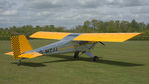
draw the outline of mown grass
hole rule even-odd
[[[92,51],[94,55],[102,57],[98,62],[92,62],[92,60],[90,57],[83,55],[80,56],[80,60],[75,60],[73,59],[73,55],[72,53],[64,54],[60,54],[48,56],[39,57],[34,59],[29,59],[23,60],[23,62],[21,66],[17,66],[16,64],[17,60],[14,60],[11,56],[7,56],[2,53],[4,53],[10,51],[11,51],[10,41],[0,41],[0,84],[149,84],[149,41],[129,41],[122,43],[105,43],[106,45],[107,46],[103,46],[99,44]],[[56,41],[50,40],[30,40],[31,43],[34,48],[36,48]]]

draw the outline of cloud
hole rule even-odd
[[[142,22],[148,23],[149,21],[147,18],[149,18],[149,14],[148,16],[149,10],[149,4],[148,0],[0,0],[0,27],[8,27],[13,25],[20,26],[29,24],[34,25],[48,25],[53,24],[57,26],[64,26],[68,28],[70,28],[74,27],[83,23],[83,21],[88,20],[96,19],[105,21],[110,20],[126,20],[130,21],[133,19],[135,19]]]
[[[32,4],[29,4],[27,3],[30,8],[41,10],[39,9],[45,9],[58,8],[62,7],[62,4],[58,3],[58,1],[54,0],[53,1],[49,0],[39,0],[41,1],[37,0],[38,1],[35,0],[30,3]],[[30,1],[29,0],[29,2],[30,2]]]
[[[17,12],[17,10],[9,10],[5,11],[2,13],[0,14],[5,15],[15,15]]]

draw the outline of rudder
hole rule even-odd
[[[32,48],[30,44],[24,35],[14,35],[12,36],[11,37],[11,44],[13,52],[14,57],[15,59],[19,59],[19,57],[18,56],[27,51],[33,50],[32,49]]]

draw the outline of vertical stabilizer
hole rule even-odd
[[[32,49],[32,48],[30,44],[24,35],[14,35],[12,36],[11,37],[11,45],[13,50],[13,54],[15,59],[19,59],[19,57],[18,56],[27,51],[33,50]]]

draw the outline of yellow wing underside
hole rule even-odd
[[[140,33],[83,33],[74,39],[72,40],[77,41],[95,41],[110,42],[123,42],[137,35],[142,34]],[[55,32],[37,32],[33,34],[29,37],[33,38],[37,38],[48,39],[55,39],[60,40],[67,36],[68,35],[73,33],[69,33]]]

